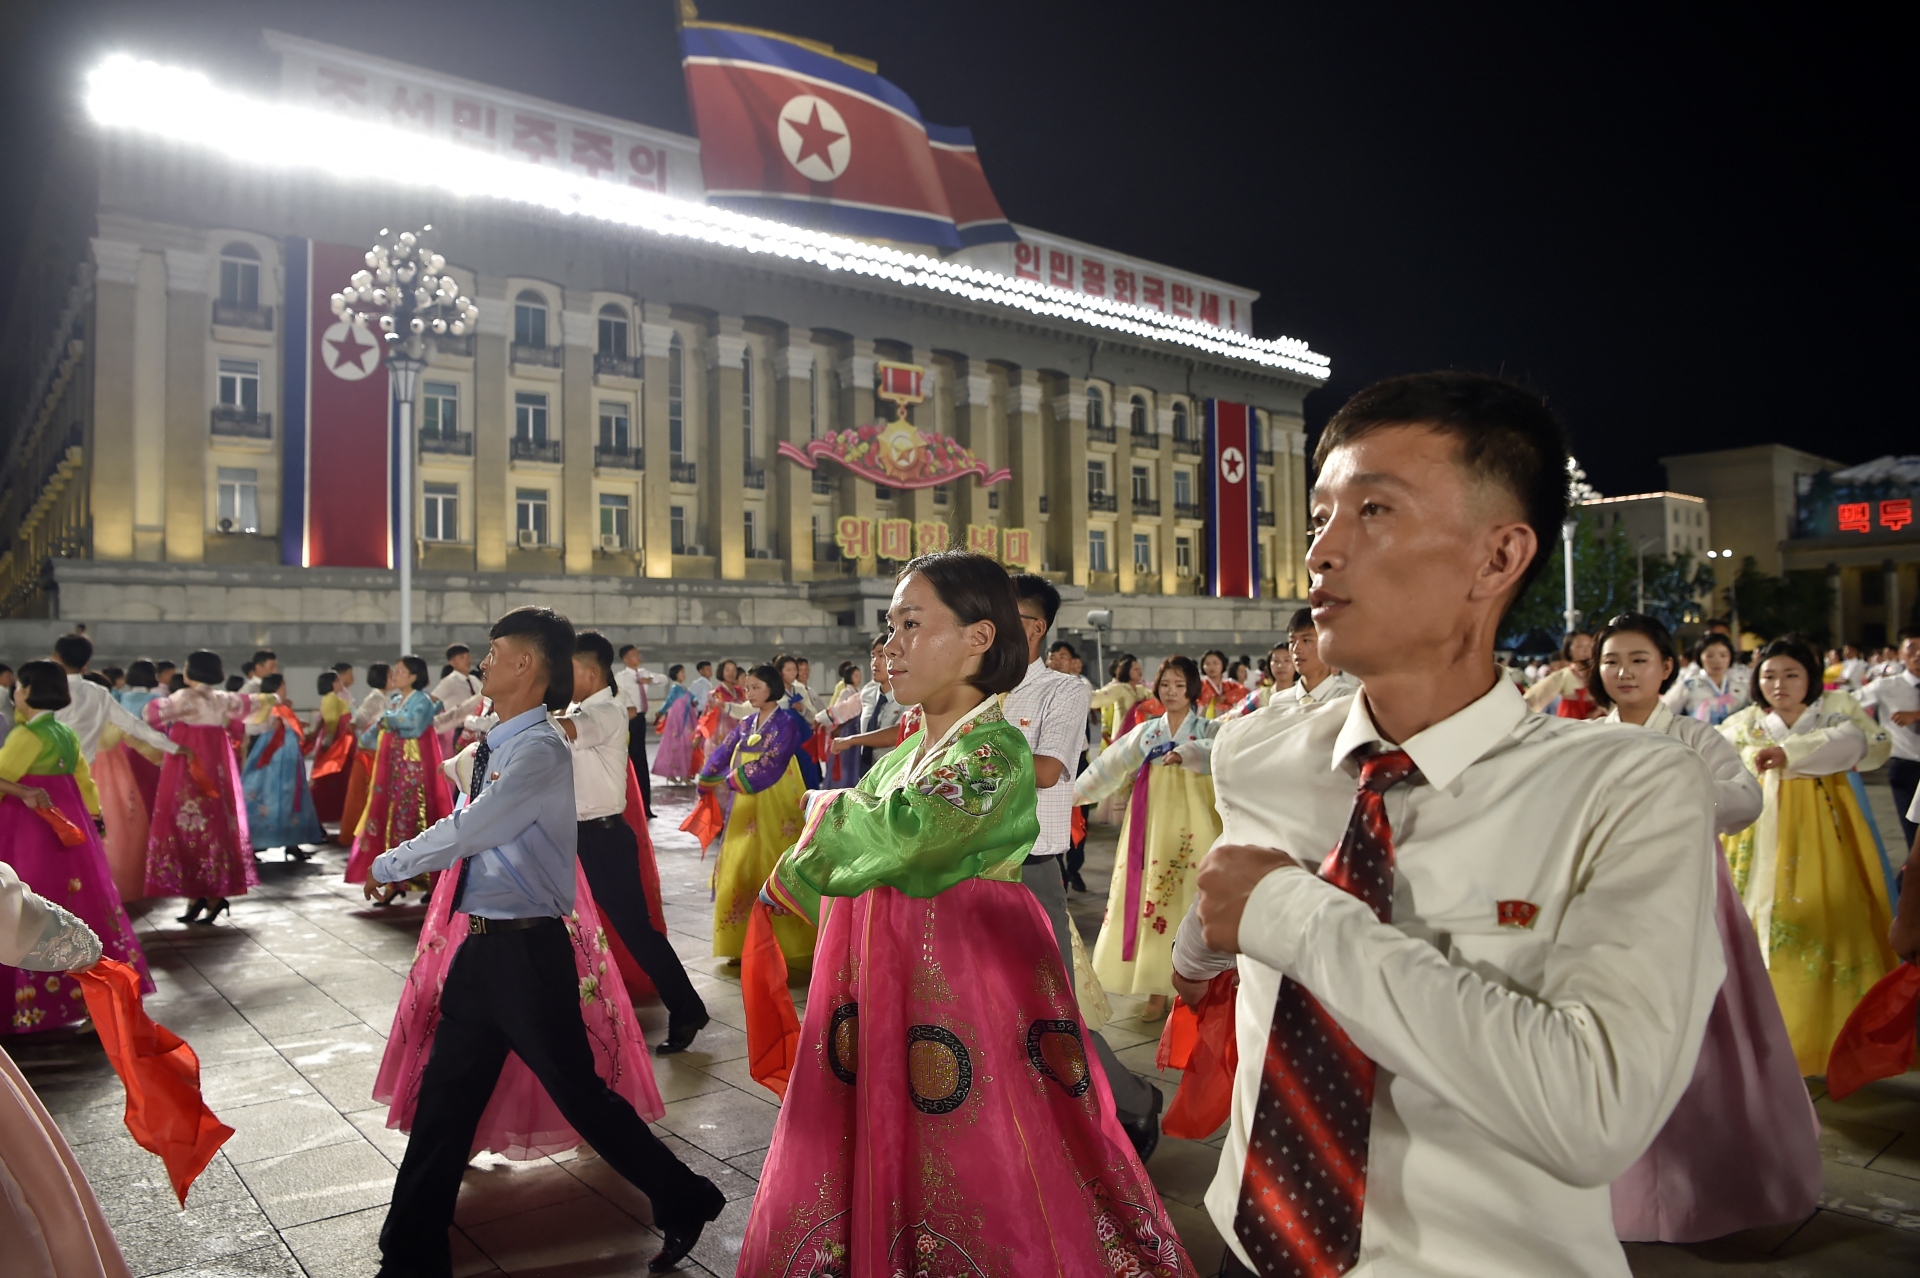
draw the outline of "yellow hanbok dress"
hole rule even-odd
[[[796,843],[802,830],[806,788],[796,756],[812,734],[809,725],[791,710],[779,709],[762,725],[754,715],[742,720],[723,720],[733,725],[704,763],[699,779],[701,787],[731,789],[733,800],[714,874],[713,954],[730,959],[740,959],[753,906],[782,854]],[[810,961],[815,945],[815,928],[806,918],[787,914],[773,918],[773,933],[789,963]]]
[[[1149,718],[1117,740],[1076,781],[1074,803],[1092,802],[1130,785],[1110,888],[1108,911],[1093,950],[1093,970],[1101,985],[1111,992],[1148,996],[1172,994],[1172,948],[1178,925],[1192,903],[1200,860],[1222,832],[1210,772],[1211,737],[1218,724],[1190,711],[1174,729],[1165,715]],[[1181,763],[1168,762],[1171,752],[1178,749]]]
[[[1824,1076],[1833,1042],[1860,998],[1898,963],[1887,941],[1891,918],[1887,884],[1874,836],[1847,773],[1855,767],[1870,770],[1883,764],[1892,747],[1888,734],[1844,691],[1826,691],[1790,728],[1778,714],[1753,704],[1731,715],[1719,728],[1752,770],[1759,751],[1777,745],[1787,753],[1788,767],[1759,773],[1765,802],[1760,819],[1747,829],[1722,837],[1732,878],[1752,921],[1802,1074]]]

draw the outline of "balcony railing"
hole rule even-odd
[[[221,436],[267,440],[272,438],[271,413],[236,405],[222,405],[214,406],[211,412],[211,434]]]
[[[474,356],[475,340],[473,333],[459,334],[434,334],[431,339],[435,348],[444,355],[470,358]]]
[[[263,331],[273,331],[273,310],[271,306],[251,305],[215,300],[212,304],[212,322],[217,325]]]
[[[469,432],[441,431],[433,434],[422,433],[419,437],[419,451],[424,454],[471,456],[473,452],[473,435]]]
[[[1137,516],[1143,516],[1158,517],[1161,512],[1161,503],[1159,499],[1135,496],[1132,501],[1133,513]]]
[[[745,488],[757,490],[765,490],[767,481],[765,470],[748,464],[743,471],[743,484]]]
[[[1172,446],[1173,453],[1177,456],[1200,457],[1203,453],[1203,442],[1198,439],[1175,437]]]
[[[1099,442],[1109,444],[1117,443],[1117,428],[1110,425],[1105,426],[1089,423],[1087,427],[1087,437],[1089,442]]]
[[[594,372],[598,374],[628,378],[637,380],[643,378],[642,361],[639,357],[624,356],[602,353],[597,353],[594,358]]]
[[[689,461],[675,460],[670,463],[670,480],[675,483],[694,484],[698,483],[697,474],[697,463]]]
[[[644,470],[644,450],[627,447],[619,447],[596,445],[594,452],[595,467]]]
[[[836,491],[833,476],[815,470],[811,478],[811,487],[813,495],[824,496],[831,496]]]
[[[1275,512],[1271,510],[1263,510],[1258,512],[1257,517],[1259,526],[1266,527],[1272,527],[1276,525]]]
[[[1043,493],[1038,495],[1037,500],[1038,513],[1044,515],[1049,514],[1049,496]]]
[[[1204,508],[1200,503],[1175,502],[1175,514],[1178,519],[1204,520]]]
[[[514,437],[511,441],[511,459],[516,461],[538,462],[559,464],[563,459],[562,442],[556,439],[546,440],[537,440]]]
[[[1255,457],[1256,465],[1270,467],[1274,465],[1274,452],[1270,450],[1255,450]]]
[[[1132,446],[1137,449],[1157,450],[1161,443],[1159,435],[1151,430],[1134,429],[1129,432]]]
[[[1096,491],[1090,493],[1088,498],[1089,510],[1096,512],[1116,513],[1118,509],[1118,497],[1116,493]]]
[[[513,363],[535,366],[562,368],[564,348],[560,347],[537,346],[519,343],[513,343],[511,349],[511,358]]]

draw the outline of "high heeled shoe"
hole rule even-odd
[[[223,897],[214,902],[204,918],[197,920],[200,924],[210,925],[215,923],[221,914],[230,912],[230,901]]]
[[[176,921],[183,923],[192,923],[197,921],[202,911],[206,909],[209,903],[208,898],[202,897],[194,900],[189,907],[187,913],[176,917]]]

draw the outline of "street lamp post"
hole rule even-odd
[[[1568,517],[1562,525],[1565,596],[1565,609],[1564,614],[1566,635],[1571,636],[1579,625],[1580,614],[1575,605],[1574,543],[1578,522],[1576,518]]]
[[[428,336],[463,335],[473,330],[479,311],[445,270],[445,257],[428,249],[423,238],[433,227],[427,223],[419,234],[405,230],[389,243],[377,244],[365,253],[366,268],[354,273],[345,286],[331,296],[332,310],[340,320],[382,330],[391,391],[399,422],[398,512],[396,565],[399,590],[401,651],[412,652],[412,570],[415,551],[413,529],[413,412],[419,376],[424,367]]]
[[[1663,536],[1657,535],[1636,544],[1637,610],[1644,615],[1646,610],[1644,587],[1644,554],[1647,548],[1663,540]]]

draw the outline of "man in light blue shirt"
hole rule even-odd
[[[519,1054],[581,1137],[649,1199],[665,1244],[649,1265],[653,1273],[674,1269],[725,1204],[722,1191],[679,1161],[598,1074],[579,1009],[575,955],[564,921],[574,908],[577,825],[571,754],[566,740],[547,716],[571,701],[573,627],[551,609],[527,607],[508,612],[494,627],[481,674],[499,720],[476,750],[469,804],[416,837],[375,859],[367,889],[436,869],[457,874],[449,914],[468,931],[446,974],[430,1056],[422,1078],[414,1124],[380,1238],[382,1278],[451,1278],[448,1231],[474,1135],[509,1052]]]

